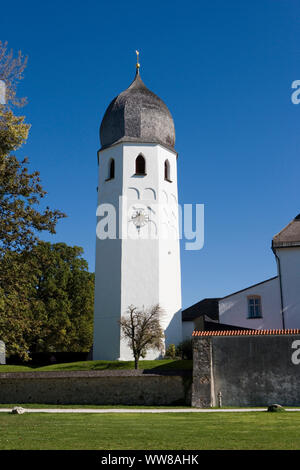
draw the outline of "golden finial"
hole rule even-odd
[[[137,71],[140,67],[139,58],[139,52],[140,51],[136,50],[137,60],[136,67]]]

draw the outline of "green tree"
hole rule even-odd
[[[39,242],[30,253],[30,263],[34,274],[32,287],[35,292],[33,306],[35,310],[35,318],[41,321],[41,327],[37,329],[37,334],[32,336],[30,347],[31,352],[44,351],[89,351],[92,345],[93,337],[94,280],[94,274],[88,271],[88,264],[82,257],[83,249],[77,246],[71,247],[63,243],[52,244],[44,242]]]
[[[0,266],[1,273],[0,294],[0,337],[6,344],[8,354],[16,354],[24,359],[29,359],[28,354],[32,333],[39,335],[41,325],[40,316],[37,316],[37,307],[33,309],[34,298],[33,281],[33,273],[30,265],[24,258],[24,253],[9,251],[1,257]]]
[[[38,239],[37,232],[47,231],[54,234],[57,221],[66,215],[58,210],[51,210],[47,207],[41,211],[39,204],[46,194],[40,183],[39,172],[28,173],[28,159],[18,160],[11,152],[16,151],[27,139],[30,125],[25,123],[25,116],[15,116],[13,109],[17,106],[23,106],[27,100],[18,98],[16,92],[18,83],[23,77],[23,73],[27,63],[27,58],[24,58],[20,51],[15,59],[12,51],[8,51],[7,44],[0,42],[0,80],[3,80],[6,86],[6,104],[0,106],[0,256],[8,250],[16,250],[21,251],[32,247]]]
[[[32,291],[32,274],[28,254],[38,242],[38,232],[45,232],[55,233],[55,228],[59,219],[66,216],[58,210],[52,210],[48,207],[41,209],[39,205],[46,194],[41,185],[38,171],[29,173],[27,159],[19,160],[16,156],[11,154],[26,142],[30,127],[25,121],[25,117],[15,115],[15,108],[25,105],[26,99],[17,97],[17,84],[22,79],[27,60],[20,51],[15,58],[12,51],[8,51],[7,44],[0,42],[0,78],[6,85],[6,104],[0,104],[0,316],[0,338],[5,341],[8,351],[14,352],[27,359],[32,330],[38,332],[39,320],[33,316],[33,304],[36,300]],[[34,311],[38,312],[38,306],[34,304]]]
[[[30,352],[48,352],[61,351],[80,352],[89,351],[92,345],[93,335],[94,279],[94,274],[88,271],[88,264],[82,257],[83,250],[79,247],[71,247],[63,243],[53,244],[39,241],[31,250],[20,252],[9,252],[2,258],[1,267],[6,270],[2,273],[5,280],[0,289],[0,338],[6,342],[8,354],[16,354],[25,360],[30,359]]]
[[[24,159],[21,163],[15,156],[7,155],[0,155],[0,256],[8,251],[22,251],[31,248],[38,240],[38,232],[47,231],[45,232],[55,233],[55,228],[59,219],[66,215],[57,210],[52,211],[47,206],[44,210],[40,211],[38,207],[41,198],[45,196],[46,192],[42,189],[38,172],[29,173]]]

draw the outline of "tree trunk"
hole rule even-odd
[[[135,356],[135,369],[139,369],[139,358]]]

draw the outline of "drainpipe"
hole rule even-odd
[[[285,329],[284,307],[283,302],[283,294],[282,283],[281,270],[281,266],[280,259],[277,254],[272,242],[272,247],[271,247],[277,261],[278,269],[279,280],[280,286],[280,292],[281,306],[282,324],[283,329]]]

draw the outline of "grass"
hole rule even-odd
[[[134,361],[83,361],[77,362],[50,365],[46,366],[26,365],[0,365],[0,372],[34,372],[63,371],[82,371],[117,370],[127,370],[134,369]],[[142,360],[139,364],[140,369],[166,370],[174,370],[178,369],[185,370],[192,370],[192,360],[180,360],[164,359],[162,360]]]
[[[14,415],[1,413],[0,418],[0,449],[32,449],[36,450],[49,449],[82,450],[87,449],[102,450],[149,449],[180,450],[196,449],[200,450],[211,449],[221,450],[228,449],[238,450],[251,449],[300,449],[300,413],[281,413],[253,412],[243,413],[171,414],[107,414],[103,415],[81,414],[64,415],[54,414],[49,415],[35,414]]]

